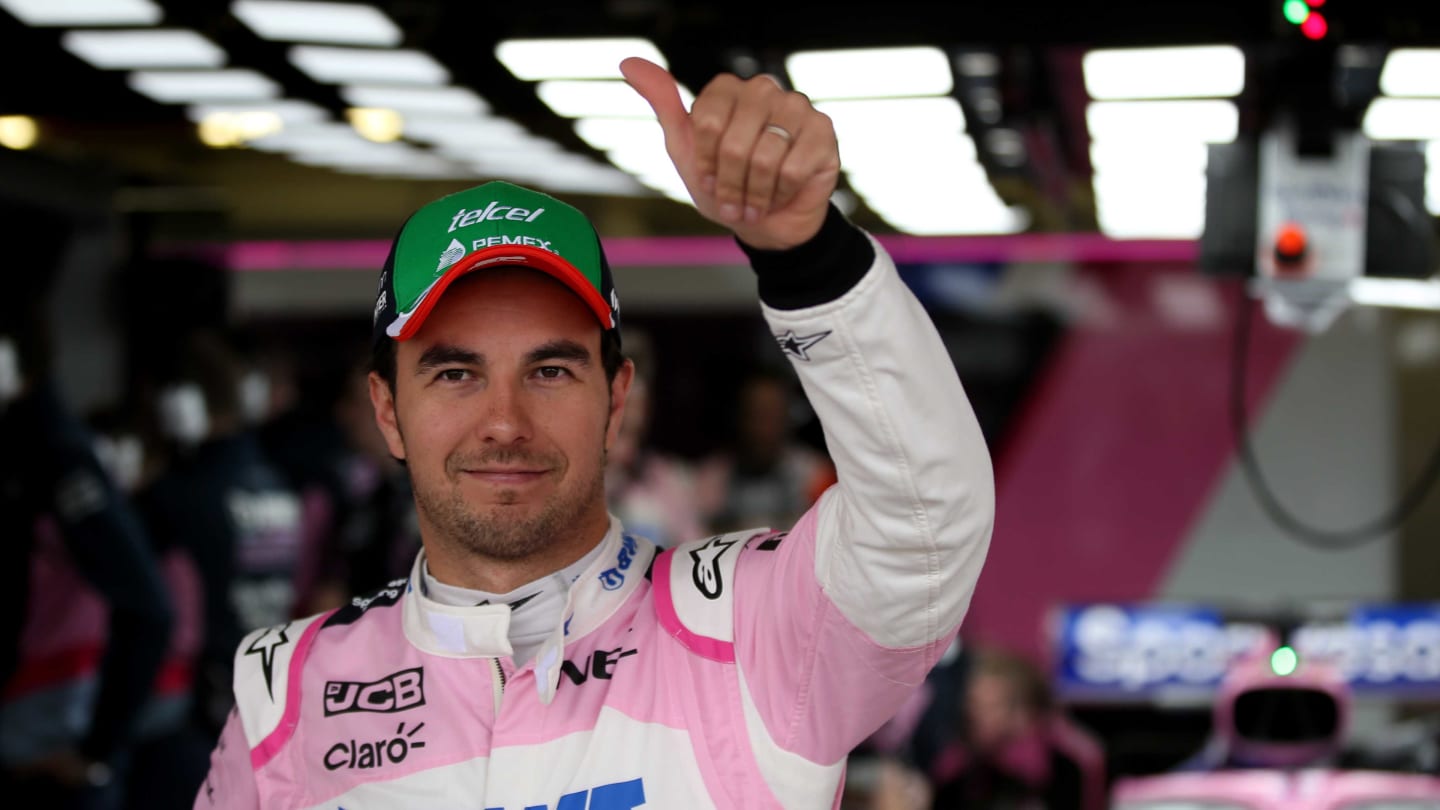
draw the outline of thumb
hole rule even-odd
[[[629,57],[621,62],[620,68],[625,79],[635,91],[645,99],[655,113],[668,138],[687,134],[690,125],[688,113],[684,107],[675,78],[664,68],[640,57]]]

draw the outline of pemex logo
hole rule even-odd
[[[440,256],[436,272],[443,271],[463,258],[466,253],[465,246],[453,237],[449,246],[444,250]]]

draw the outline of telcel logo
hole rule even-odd
[[[498,205],[492,200],[484,209],[472,210],[461,209],[453,216],[451,225],[447,232],[453,233],[459,228],[463,228],[485,220],[495,221],[504,220],[534,222],[546,209],[540,208],[532,212],[529,209]]]
[[[329,716],[354,712],[366,712],[389,713],[402,711],[425,704],[423,689],[423,668],[417,667],[393,673],[375,682],[330,681],[326,683],[324,698],[324,715]]]

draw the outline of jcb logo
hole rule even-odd
[[[328,716],[356,712],[394,713],[426,704],[423,692],[423,668],[418,667],[397,672],[375,682],[330,681],[326,683],[324,698],[324,714]]]

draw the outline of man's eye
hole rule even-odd
[[[467,379],[468,375],[467,371],[463,369],[447,369],[440,372],[437,376],[438,379],[445,381],[457,382]]]
[[[569,374],[568,369],[558,366],[548,366],[537,369],[537,373],[541,378],[548,379],[559,379]]]

